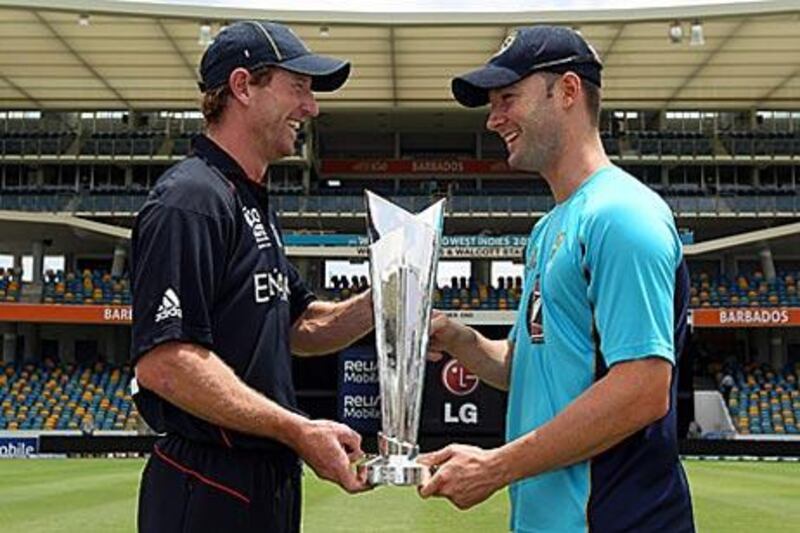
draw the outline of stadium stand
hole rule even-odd
[[[40,364],[19,366],[10,364],[0,365],[0,430],[136,430],[137,413],[129,392],[129,386],[132,375],[130,367],[113,365],[99,362],[89,366],[69,364],[56,365],[49,361]]]
[[[752,130],[704,132],[698,131],[677,131],[669,129],[642,129],[619,132],[605,130],[601,132],[601,139],[608,154],[614,156],[740,156],[744,157],[761,156],[789,156],[800,152],[800,133],[793,131],[764,131]],[[0,155],[66,155],[77,141],[77,152],[82,155],[114,155],[121,156],[158,154],[171,147],[168,153],[179,158],[189,152],[191,138],[201,132],[197,129],[175,132],[159,129],[86,132],[81,133],[55,130],[43,131],[37,129],[29,131],[0,131]],[[412,154],[416,159],[457,159],[474,157],[469,151],[455,153],[430,151]],[[305,139],[298,140],[298,154]],[[349,154],[336,154],[346,158]]]
[[[516,277],[498,278],[496,286],[480,283],[473,278],[459,277],[453,277],[449,285],[443,287],[437,286],[434,293],[434,307],[443,310],[512,310],[517,309],[522,289],[522,277]],[[344,276],[337,276],[331,279],[332,287],[322,292],[330,299],[334,301],[341,301],[369,287],[366,276],[359,277],[354,276],[349,280]]]
[[[759,434],[796,435],[800,434],[800,393],[796,376],[800,375],[800,364],[786,367],[783,372],[776,372],[767,365],[756,366],[752,365],[745,367],[737,366],[726,371],[720,378],[720,390],[727,398],[728,409],[739,434]],[[734,385],[728,389],[722,384],[726,374],[732,376]]]
[[[433,199],[446,197],[452,234],[523,234],[554,203],[546,181],[495,167],[508,156],[502,138],[485,131],[484,117],[425,109],[394,110],[403,100],[407,79],[385,80],[394,87],[392,102],[377,99],[364,109],[330,108],[298,136],[295,156],[270,167],[270,200],[286,231],[363,232],[364,189],[369,188],[413,212],[426,208]],[[627,110],[629,92],[607,100],[600,118],[601,140],[612,160],[666,198],[681,225],[697,232],[698,242],[721,235],[792,222],[800,213],[800,115],[791,96],[780,96],[776,110],[771,100],[725,97],[724,107],[691,95],[683,100],[678,92],[663,102],[648,103],[648,91],[636,84],[643,101]],[[114,103],[112,111],[103,111],[104,100],[72,110],[63,108],[71,100],[46,97],[40,102],[68,102],[52,109],[6,112],[0,116],[0,210],[70,213],[85,219],[128,228],[162,170],[190,152],[192,138],[202,130],[202,119],[195,109],[194,69],[190,69],[189,98],[182,101],[138,100]],[[18,361],[0,366],[0,429],[133,429],[135,416],[127,388],[132,372],[125,366],[39,363],[21,366],[38,353],[57,353],[64,362],[89,353],[88,342],[103,345],[103,353],[123,353],[106,347],[106,325],[90,333],[86,323],[35,325],[10,322],[2,332],[4,358]],[[66,245],[43,245],[39,253],[64,255],[65,271],[45,273],[41,284],[22,284],[20,271],[0,272],[0,302],[64,304],[47,310],[67,315],[93,311],[69,306],[131,304],[129,279],[101,270],[75,270],[78,266],[105,267],[114,242],[70,249],[72,234]],[[751,308],[800,307],[798,267],[779,269],[774,281],[755,269],[740,268],[735,277],[728,266],[747,254],[757,263],[753,249],[729,250],[702,258],[704,267],[714,261],[726,266],[727,275],[692,266],[691,306],[695,308]],[[727,406],[740,433],[797,434],[800,417],[796,369],[779,373],[762,367],[739,367],[726,385]],[[452,311],[468,310],[480,327],[497,328],[512,313],[471,313],[475,311],[517,310],[521,293],[521,278],[486,279],[490,259],[476,255],[463,258],[476,262],[482,280],[460,277],[434,289],[434,307]],[[694,330],[693,339],[707,337],[711,350],[774,361],[770,339],[782,340],[783,359],[797,358],[795,338],[778,328],[758,331],[738,329],[736,334],[749,340],[743,349],[716,330]],[[338,302],[369,287],[366,277],[335,277],[324,290],[317,287],[324,257],[297,255],[321,296]],[[629,62],[631,51],[663,39],[641,39],[650,29],[631,24],[628,31],[620,31],[609,49],[611,70]],[[410,161],[449,163],[465,160],[487,164],[474,169],[450,172],[434,165],[407,171],[375,170],[368,165]],[[746,34],[741,42],[733,29],[730,43],[709,55],[708,69],[719,59],[763,41]],[[336,395],[329,380],[297,387],[315,401]],[[4,252],[18,258],[35,253],[25,235]],[[325,161],[348,160],[371,171],[325,170]],[[769,84],[770,75],[741,77],[754,95]],[[781,73],[772,85],[774,91],[790,92],[795,85]],[[152,94],[137,89],[142,82],[136,76],[122,76],[111,85],[134,79],[135,87],[120,94]],[[669,53],[682,62],[691,55],[673,50],[652,50],[647,56]],[[655,64],[649,67],[659,88],[668,75]],[[301,361],[299,374],[313,375],[315,362]],[[723,23],[750,32],[763,20],[737,24]],[[695,91],[689,78],[676,80],[689,96]],[[113,334],[123,341],[130,330],[120,322]],[[674,70],[702,72],[707,69],[688,63]],[[695,79],[713,90],[714,74]],[[793,255],[789,245],[776,246],[775,255]],[[713,372],[704,377],[706,390],[716,388]],[[182,30],[194,46],[194,22]],[[74,38],[75,49],[99,40]],[[90,63],[100,53],[83,50]],[[49,345],[32,347],[31,337]],[[473,39],[471,29],[458,39]],[[739,83],[722,91],[733,94]],[[632,72],[619,79],[634,80]],[[715,40],[725,28],[717,27]]]
[[[699,132],[657,131],[633,131],[626,134],[625,139],[630,149],[640,155],[661,155],[670,156],[674,155],[689,156],[709,156],[714,154],[713,147],[713,139]]]
[[[165,137],[162,132],[152,131],[133,131],[129,132],[101,132],[93,133],[87,138],[82,141],[80,153],[86,155],[110,155],[114,156],[149,155],[155,155],[160,149],[164,142]]]
[[[43,281],[42,302],[50,304],[54,303],[63,304],[96,304],[129,305],[131,301],[130,284],[126,277],[112,277],[109,272],[96,270],[84,270],[81,274],[73,272],[51,271],[46,272]]]
[[[25,131],[9,132],[0,132],[0,152],[3,156],[10,155],[62,155],[72,146],[76,136],[73,132],[53,131]]]
[[[478,282],[472,278],[461,277],[457,279],[453,277],[449,286],[443,287],[437,287],[434,297],[434,307],[446,310],[512,310],[518,307],[522,286],[522,277],[510,278],[499,278],[496,287]]]
[[[200,132],[182,132],[174,139],[172,149],[172,155],[179,156],[183,156],[190,153],[191,139]]]
[[[797,281],[800,277],[800,272],[779,272],[774,280],[767,280],[761,271],[756,271],[749,275],[743,274],[733,278],[725,276],[714,276],[704,272],[693,272],[691,276],[691,307],[753,307],[800,306],[800,297],[797,290]]]
[[[0,302],[19,302],[22,291],[21,273],[13,271],[12,269],[5,270],[7,269],[0,268]]]
[[[729,155],[738,156],[768,156],[791,155],[800,153],[800,135],[796,132],[771,132],[749,131],[733,131],[719,135],[719,137]]]

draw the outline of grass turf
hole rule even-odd
[[[85,533],[134,532],[137,484],[143,461],[131,459],[0,460],[0,531],[7,533],[81,532]],[[503,491],[471,511],[460,512],[441,500],[420,501],[413,489],[385,488],[355,496],[346,495],[335,486],[321,482],[310,472],[305,478],[304,531],[308,533],[329,532],[430,532],[451,531],[463,533],[507,530],[508,507],[506,495]],[[790,531],[800,512],[800,463],[730,462],[689,461],[685,463],[693,494],[696,522],[701,532]]]

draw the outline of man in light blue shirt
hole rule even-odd
[[[484,67],[453,80],[453,96],[466,107],[491,105],[487,127],[505,139],[512,168],[540,173],[549,184],[557,204],[533,229],[526,252],[524,292],[515,324],[507,340],[494,341],[439,314],[432,320],[431,350],[448,352],[490,384],[509,391],[506,445],[492,450],[455,445],[422,457],[437,472],[421,490],[422,496],[445,496],[461,509],[473,506],[508,484],[511,500],[511,529],[520,532],[694,531],[690,494],[678,456],[676,433],[677,360],[685,342],[688,295],[688,275],[670,209],[657,194],[611,163],[604,152],[598,132],[602,64],[593,49],[578,33],[566,28],[539,26],[514,31]]]

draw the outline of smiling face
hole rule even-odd
[[[510,86],[489,91],[490,114],[487,120],[487,128],[502,137],[509,152],[508,163],[510,167],[518,170],[542,172],[552,166],[558,155],[563,135],[563,123],[561,119],[561,111],[555,103],[552,89],[559,76],[548,73],[535,73]]]
[[[276,68],[268,83],[253,86],[249,109],[246,115],[247,124],[254,141],[258,143],[260,150],[269,162],[294,154],[297,135],[305,120],[318,115],[319,108],[311,89],[311,77]]]

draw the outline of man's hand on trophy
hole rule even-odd
[[[364,455],[361,446],[361,436],[346,425],[326,420],[309,420],[305,425],[297,441],[296,451],[320,478],[334,482],[350,493],[362,492],[371,488],[364,474],[359,474],[352,465]]]
[[[429,480],[419,488],[420,495],[424,498],[435,496],[448,498],[458,509],[467,509],[484,501],[506,484],[502,477],[503,470],[496,450],[486,450],[472,446],[454,444],[446,447],[438,451],[420,455],[417,460],[421,464],[428,466],[433,473]]]
[[[444,312],[437,310],[432,311],[429,333],[429,343],[427,356],[428,360],[435,362],[442,359],[444,352],[453,353],[457,345],[468,341],[469,332],[469,328],[449,318]]]

